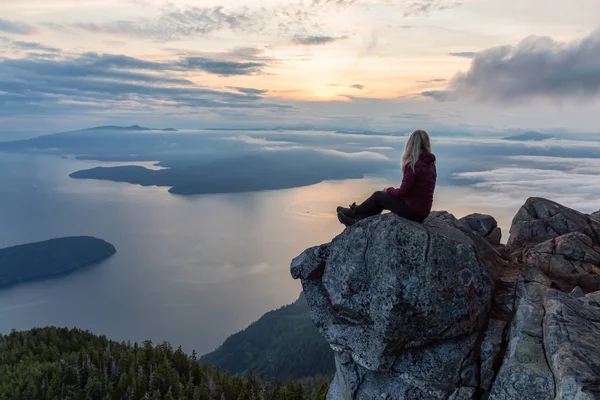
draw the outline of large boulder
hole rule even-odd
[[[530,198],[519,211],[513,220],[508,243],[514,263],[522,263],[527,266],[537,268],[545,273],[556,287],[567,293],[579,285],[585,292],[600,290],[600,220],[545,199],[535,198]]]
[[[300,279],[311,310],[312,320],[336,353],[337,374],[329,394],[329,399],[370,399],[380,396],[390,399],[435,399],[449,397],[467,374],[477,338],[488,318],[493,287],[487,268],[481,263],[472,239],[458,228],[458,221],[448,213],[434,213],[422,224],[407,221],[393,214],[382,215],[363,220],[346,230],[329,244],[309,249],[293,260],[291,268],[292,276]]]
[[[293,260],[291,270],[293,277],[301,280],[310,309],[310,317],[335,353],[336,371],[327,400],[382,399],[392,400],[475,399],[505,400],[538,399],[600,400],[600,347],[595,340],[600,334],[600,220],[544,199],[530,198],[514,218],[508,246],[497,244],[488,236],[495,230],[492,217],[476,215],[460,220],[446,212],[434,212],[421,225],[390,214],[368,218],[347,229],[330,243],[309,249]]]
[[[593,246],[600,246],[600,221],[587,215],[546,199],[533,197],[528,199],[513,218],[507,245],[513,251],[518,250],[527,245],[535,245],[566,234],[576,232],[583,233],[591,239]]]
[[[474,213],[459,219],[459,222],[466,227],[471,230],[476,234],[489,241],[492,245],[500,245],[502,235],[501,230],[496,220],[493,216],[484,214]]]

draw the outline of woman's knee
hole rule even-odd
[[[371,197],[377,200],[381,200],[383,198],[387,195],[387,193],[383,191],[377,191],[373,193]]]

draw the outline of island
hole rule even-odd
[[[27,281],[37,280],[69,273],[81,268],[103,261],[116,253],[116,249],[112,244],[97,238],[86,236],[78,236],[53,239],[41,242],[26,244],[0,249],[0,287],[8,286]]]
[[[190,195],[236,193],[285,189],[313,185],[325,180],[362,178],[365,172],[371,172],[381,167],[384,162],[373,161],[366,165],[350,159],[344,160],[318,159],[306,160],[304,164],[286,154],[288,159],[270,157],[246,156],[212,161],[204,164],[176,166],[159,170],[152,170],[139,166],[97,167],[72,173],[70,177],[76,179],[90,179],[123,182],[145,186],[155,186],[170,187],[169,193],[179,195]],[[305,166],[311,164],[311,169]]]
[[[548,134],[541,133],[533,131],[528,131],[517,135],[505,137],[502,139],[512,141],[541,141],[551,139],[555,139],[555,136]]]
[[[177,130],[173,128],[154,128],[144,127],[139,125],[123,126],[110,125],[106,126],[100,126],[87,129],[85,130],[92,131],[104,130],[109,131],[154,131],[173,132],[177,132]]]

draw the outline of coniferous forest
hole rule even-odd
[[[196,354],[188,355],[179,348],[174,350],[169,343],[154,345],[148,340],[139,345],[115,342],[83,330],[48,327],[21,332],[13,332],[8,335],[0,335],[0,399],[21,400],[44,399],[111,400],[123,399],[250,400],[284,400],[325,399],[329,378],[319,376],[283,384],[267,380],[256,374],[247,377],[234,376],[215,367],[202,364],[196,359]]]

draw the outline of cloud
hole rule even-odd
[[[285,141],[281,141],[269,140],[265,138],[259,138],[247,135],[239,135],[241,136],[225,137],[221,139],[223,140],[232,141],[236,141],[248,144],[263,146],[283,146],[294,145],[294,142]]]
[[[394,147],[386,146],[373,146],[371,147],[366,147],[365,150],[385,151],[391,151],[396,149]]]
[[[346,36],[341,37],[321,36],[304,36],[298,35],[293,38],[292,42],[297,45],[323,45],[346,39]]]
[[[447,90],[435,90],[431,91],[425,91],[421,93],[422,96],[429,97],[441,102],[449,101],[454,99],[453,93]]]
[[[331,4],[342,7],[347,7],[352,5],[358,2],[358,0],[312,0],[311,6],[315,7],[316,6],[326,5]]]
[[[436,83],[447,82],[448,80],[444,78],[436,78],[438,79],[421,80],[416,82],[419,83]]]
[[[564,157],[542,156],[512,156],[508,159],[519,161],[526,162],[540,166],[547,166],[567,170],[579,174],[583,174],[596,175],[600,174],[600,158],[572,158]]]
[[[245,6],[234,8],[226,8],[222,6],[206,7],[186,7],[176,6],[170,3],[162,9],[160,16],[154,19],[139,19],[124,21],[116,21],[101,23],[80,23],[73,26],[79,29],[94,32],[149,38],[156,41],[172,41],[194,36],[206,36],[224,30],[257,34],[271,34],[288,35],[292,32],[304,31],[319,27],[318,21],[319,11],[334,4],[338,6],[343,3],[349,3],[342,1],[321,1],[307,6],[302,3],[282,4],[270,7],[255,7]]]
[[[178,64],[185,69],[194,70],[199,70],[210,73],[223,76],[242,75],[253,75],[258,73],[267,65],[263,62],[257,62],[253,61],[245,62],[216,60],[204,57],[187,57]]]
[[[242,93],[254,95],[259,95],[264,94],[268,92],[268,90],[258,89],[253,88],[233,87],[227,87],[229,88],[237,91]]]
[[[11,21],[1,18],[0,19],[0,31],[14,34],[25,35],[31,35],[36,33],[38,31],[32,25],[22,22],[17,22]]]
[[[367,1],[353,0],[309,0],[289,2],[271,2],[267,4],[241,5],[233,7],[217,6],[202,7],[177,5],[173,2],[167,2],[159,11],[159,15],[153,18],[137,18],[104,22],[83,22],[68,26],[47,24],[50,28],[60,30],[74,28],[94,32],[122,36],[130,36],[150,39],[156,41],[174,41],[196,36],[208,36],[225,30],[240,33],[291,38],[292,43],[298,45],[323,45],[346,38],[346,36],[336,37],[311,33],[323,31],[330,18],[326,17],[334,12],[341,12],[356,5],[368,11],[370,6]],[[377,0],[376,4],[392,8],[406,16],[426,16],[434,12],[459,6],[461,3],[455,0]],[[400,28],[411,28],[407,24]]]
[[[596,166],[595,173],[585,173],[569,170],[526,168],[513,167],[509,168],[498,168],[486,171],[474,172],[467,172],[455,174],[457,178],[477,181],[472,187],[483,190],[483,196],[493,196],[503,204],[509,204],[520,205],[525,198],[533,196],[550,198],[571,207],[589,212],[598,210],[597,194],[600,189],[600,166]],[[483,201],[480,197],[475,203]]]
[[[256,10],[251,10],[246,8],[229,10],[221,6],[213,7],[205,7],[179,8],[170,6],[165,9],[160,17],[155,20],[116,21],[105,23],[79,23],[76,27],[88,31],[142,37],[148,37],[154,40],[163,41],[175,40],[185,37],[196,35],[207,35],[224,29],[246,31],[259,31],[264,24],[262,15]]]
[[[351,85],[350,88],[353,88],[358,90],[362,90],[366,87],[364,85],[360,84],[353,84],[355,85]]]
[[[431,118],[431,115],[423,113],[410,113],[406,112],[408,113],[403,113],[392,115],[389,116],[392,118],[403,119],[407,119],[411,120],[416,119],[426,119]]]
[[[479,52],[474,58],[468,71],[454,76],[444,91],[423,91],[422,96],[431,97],[439,101],[445,101],[461,99],[472,99],[480,101],[495,101],[507,103],[541,98],[558,100],[569,99],[586,100],[597,96],[600,92],[600,29],[581,40],[565,43],[556,41],[548,37],[528,37],[515,46],[501,46]]]
[[[237,47],[223,53],[223,56],[236,60],[259,61],[263,62],[274,61],[270,58],[264,56],[264,50],[258,48],[248,47]]]
[[[451,52],[450,55],[454,57],[469,58],[473,58],[479,53],[477,52]]]
[[[408,1],[405,5],[404,17],[415,16],[426,16],[434,12],[438,11],[442,11],[458,7],[462,5],[462,2],[458,1],[440,0],[418,0],[414,1]]]
[[[12,41],[12,47],[22,50],[34,50],[55,53],[61,52],[61,50],[57,48],[49,46],[44,45],[38,42],[16,41]]]
[[[332,149],[314,149],[318,152],[322,154],[340,157],[354,159],[368,160],[389,161],[389,157],[379,153],[371,151],[347,152],[340,151]]]
[[[148,61],[122,55],[87,53],[63,58],[34,58],[0,59],[0,115],[30,115],[51,113],[58,109],[75,108],[97,110],[115,109],[121,111],[129,109],[145,112],[172,107],[207,108],[246,108],[283,109],[290,106],[267,103],[263,101],[261,90],[238,88],[234,91],[214,90],[198,86],[181,76],[182,72],[190,69],[222,74],[250,74],[259,70],[256,62],[226,62],[206,59],[202,60],[187,58],[163,61]]]

